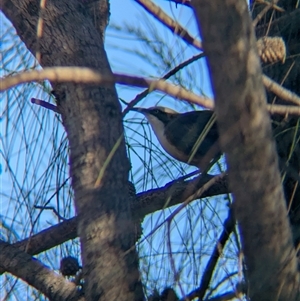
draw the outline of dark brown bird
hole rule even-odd
[[[146,109],[144,108],[137,108],[131,109],[145,115],[151,126],[158,140],[166,152],[174,158],[187,164],[196,166],[202,170],[207,167],[208,163],[213,160],[214,162],[220,157],[221,153],[219,146],[219,137],[214,115],[212,111],[207,110],[199,111],[195,111],[184,113],[179,113],[171,109],[164,107],[157,106]]]

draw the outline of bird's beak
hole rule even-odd
[[[144,108],[138,108],[140,107],[136,108],[132,108],[131,111],[135,111],[140,113],[145,114],[149,111],[148,110]]]

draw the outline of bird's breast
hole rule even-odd
[[[187,162],[188,159],[186,155],[179,151],[176,147],[171,144],[165,135],[165,134],[164,130],[155,130],[153,127],[153,130],[159,142],[163,148],[169,155],[178,160],[183,162]]]

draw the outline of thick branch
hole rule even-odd
[[[37,260],[13,246],[0,240],[0,264],[1,268],[9,272],[15,276],[23,280],[34,287],[51,300],[63,301],[64,300],[85,300],[77,289],[75,284],[66,280],[63,276],[56,274]]]
[[[172,182],[167,184],[163,187],[138,194],[136,199],[133,198],[131,205],[133,217],[137,222],[143,219],[146,215],[165,208],[182,203],[186,200],[187,194],[192,195],[206,183],[214,177],[207,174],[205,177],[202,177],[200,182],[197,178],[187,182],[181,182],[177,183]],[[63,243],[69,240],[77,237],[77,216],[68,220],[46,229],[36,234],[31,237],[15,243],[14,246],[20,250],[32,255],[38,254]],[[227,181],[227,177],[224,177],[204,192],[201,197],[206,197],[229,193]]]
[[[46,68],[42,70],[37,70],[20,73],[20,74],[3,79],[0,84],[0,92],[22,83],[36,81],[49,80],[57,83],[62,82],[109,85],[115,83],[140,87],[148,87],[150,91],[157,90],[163,92],[176,98],[184,100],[210,109],[214,109],[214,103],[212,99],[199,96],[181,87],[172,84],[162,79],[156,80],[119,74],[109,75],[104,75],[90,68],[66,67],[56,67],[52,68]],[[268,109],[271,114],[279,114],[283,115],[287,114],[300,116],[300,99],[298,95],[282,87],[267,77],[263,75],[263,81],[265,87],[284,100],[299,105],[297,106],[268,105]],[[59,108],[55,108],[55,111],[59,112]],[[148,92],[149,91],[144,91],[142,96]],[[138,101],[134,100],[134,104]]]
[[[0,91],[3,91],[16,85],[27,82],[36,81],[49,80],[56,83],[65,82],[84,84],[96,84],[104,86],[108,86],[115,83],[135,86],[139,87],[148,88],[151,90],[157,90],[168,94],[179,99],[189,100],[191,102],[210,109],[213,109],[213,100],[199,96],[181,87],[169,83],[164,80],[155,80],[118,74],[106,74],[100,73],[93,69],[80,67],[55,67],[53,68],[46,68],[42,70],[37,70],[21,73],[15,76],[8,77],[2,80],[0,84]]]

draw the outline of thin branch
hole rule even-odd
[[[277,11],[279,12],[283,12],[282,13],[286,11],[281,7],[275,4],[278,3],[278,0],[274,0],[270,2],[272,3],[269,2],[269,0],[256,0],[257,3],[261,3],[266,5],[270,5],[271,7],[272,8]]]
[[[258,31],[262,30],[263,29],[267,26],[270,28],[274,27],[281,28],[284,26],[288,25],[286,24],[291,24],[298,21],[300,17],[300,8],[296,8],[298,9],[295,9],[291,12],[287,13],[283,16],[273,21],[266,24],[258,25],[255,30]]]
[[[167,223],[168,234],[167,237],[167,245],[168,251],[170,255],[170,260],[172,271],[174,275],[174,281],[178,284],[180,289],[182,293],[182,295],[184,291],[180,282],[179,281],[179,276],[176,270],[175,261],[172,255],[171,236],[171,224],[175,216],[192,201],[196,198],[200,198],[203,194],[206,191],[212,186],[220,180],[224,178],[227,175],[223,173],[214,177],[199,189],[193,194],[186,199],[182,204],[182,205],[177,208],[169,215],[163,223],[166,221]],[[200,181],[202,176],[201,174],[198,179],[198,181]],[[151,232],[151,234],[155,232],[155,229]],[[156,228],[157,228],[161,225],[159,225]],[[214,257],[214,252],[213,255]]]
[[[33,103],[45,108],[51,110],[56,113],[59,113],[60,115],[60,112],[57,106],[51,104],[42,100],[34,98],[31,98],[31,103]]]
[[[177,7],[177,4],[183,5],[185,6],[192,7],[191,4],[191,0],[167,0],[167,1],[175,3]]]
[[[37,45],[36,58],[40,65],[41,61],[41,58],[40,43],[43,33],[44,27],[44,22],[43,15],[45,14],[46,0],[41,0],[40,3],[39,13],[39,17],[37,25]]]
[[[208,301],[228,301],[236,298],[240,298],[240,296],[242,293],[242,291],[240,287],[238,287],[237,286],[236,291],[232,291],[221,294],[211,298],[205,299],[203,300]],[[188,301],[193,300],[186,297],[180,300],[181,301]],[[197,296],[193,296],[195,297],[192,299],[198,298]]]
[[[179,71],[185,67],[201,58],[202,58],[206,55],[204,53],[200,53],[185,61],[178,65],[163,76],[161,79],[165,79],[165,80],[176,74]],[[145,90],[137,95],[133,100],[129,102],[127,106],[124,110],[123,112],[123,116],[125,116],[130,110],[133,107],[144,98],[151,92],[150,89],[145,89]]]
[[[210,298],[205,301],[228,301],[236,298],[240,298],[241,292],[240,293],[237,289],[237,291],[226,292],[226,293]]]
[[[155,5],[152,1],[148,0],[134,0],[139,4],[148,12],[159,21],[172,31],[172,33],[176,34],[184,40],[184,41],[200,50],[202,50],[202,43],[198,40],[192,37],[185,28],[181,26],[181,25],[166,14],[159,6]]]
[[[273,105],[269,104],[268,103],[267,108],[270,114],[286,115],[293,115],[300,116],[300,106],[293,106]]]
[[[256,27],[257,24],[269,10],[270,9],[272,8],[277,10],[281,12],[285,12],[283,11],[285,10],[276,5],[278,1],[279,0],[273,0],[272,2],[268,2],[260,0],[256,0],[256,2],[266,4],[266,6],[256,17],[254,21],[253,19],[252,26],[255,27]]]
[[[234,229],[235,225],[235,220],[233,216],[232,211],[230,210],[227,218],[224,224],[224,228],[215,247],[204,271],[201,282],[199,288],[193,291],[187,296],[186,295],[186,300],[191,300],[197,297],[201,300],[203,299],[208,288],[215,268],[219,258],[223,251],[224,247],[230,236],[230,235]]]
[[[60,220],[64,221],[68,220],[67,219],[60,215],[58,211],[52,206],[44,206],[34,205],[35,210],[36,209],[45,210],[52,210],[53,212]]]
[[[286,101],[291,102],[299,106],[300,106],[300,97],[296,94],[283,87],[265,75],[263,75],[263,83],[266,89],[272,92],[282,99]]]
[[[45,266],[39,261],[33,258],[28,254],[19,250],[19,249],[1,240],[0,241],[0,267],[17,277],[23,280],[38,290],[51,300],[84,300],[81,293],[77,289],[75,284],[66,280],[63,276],[57,274]]]

